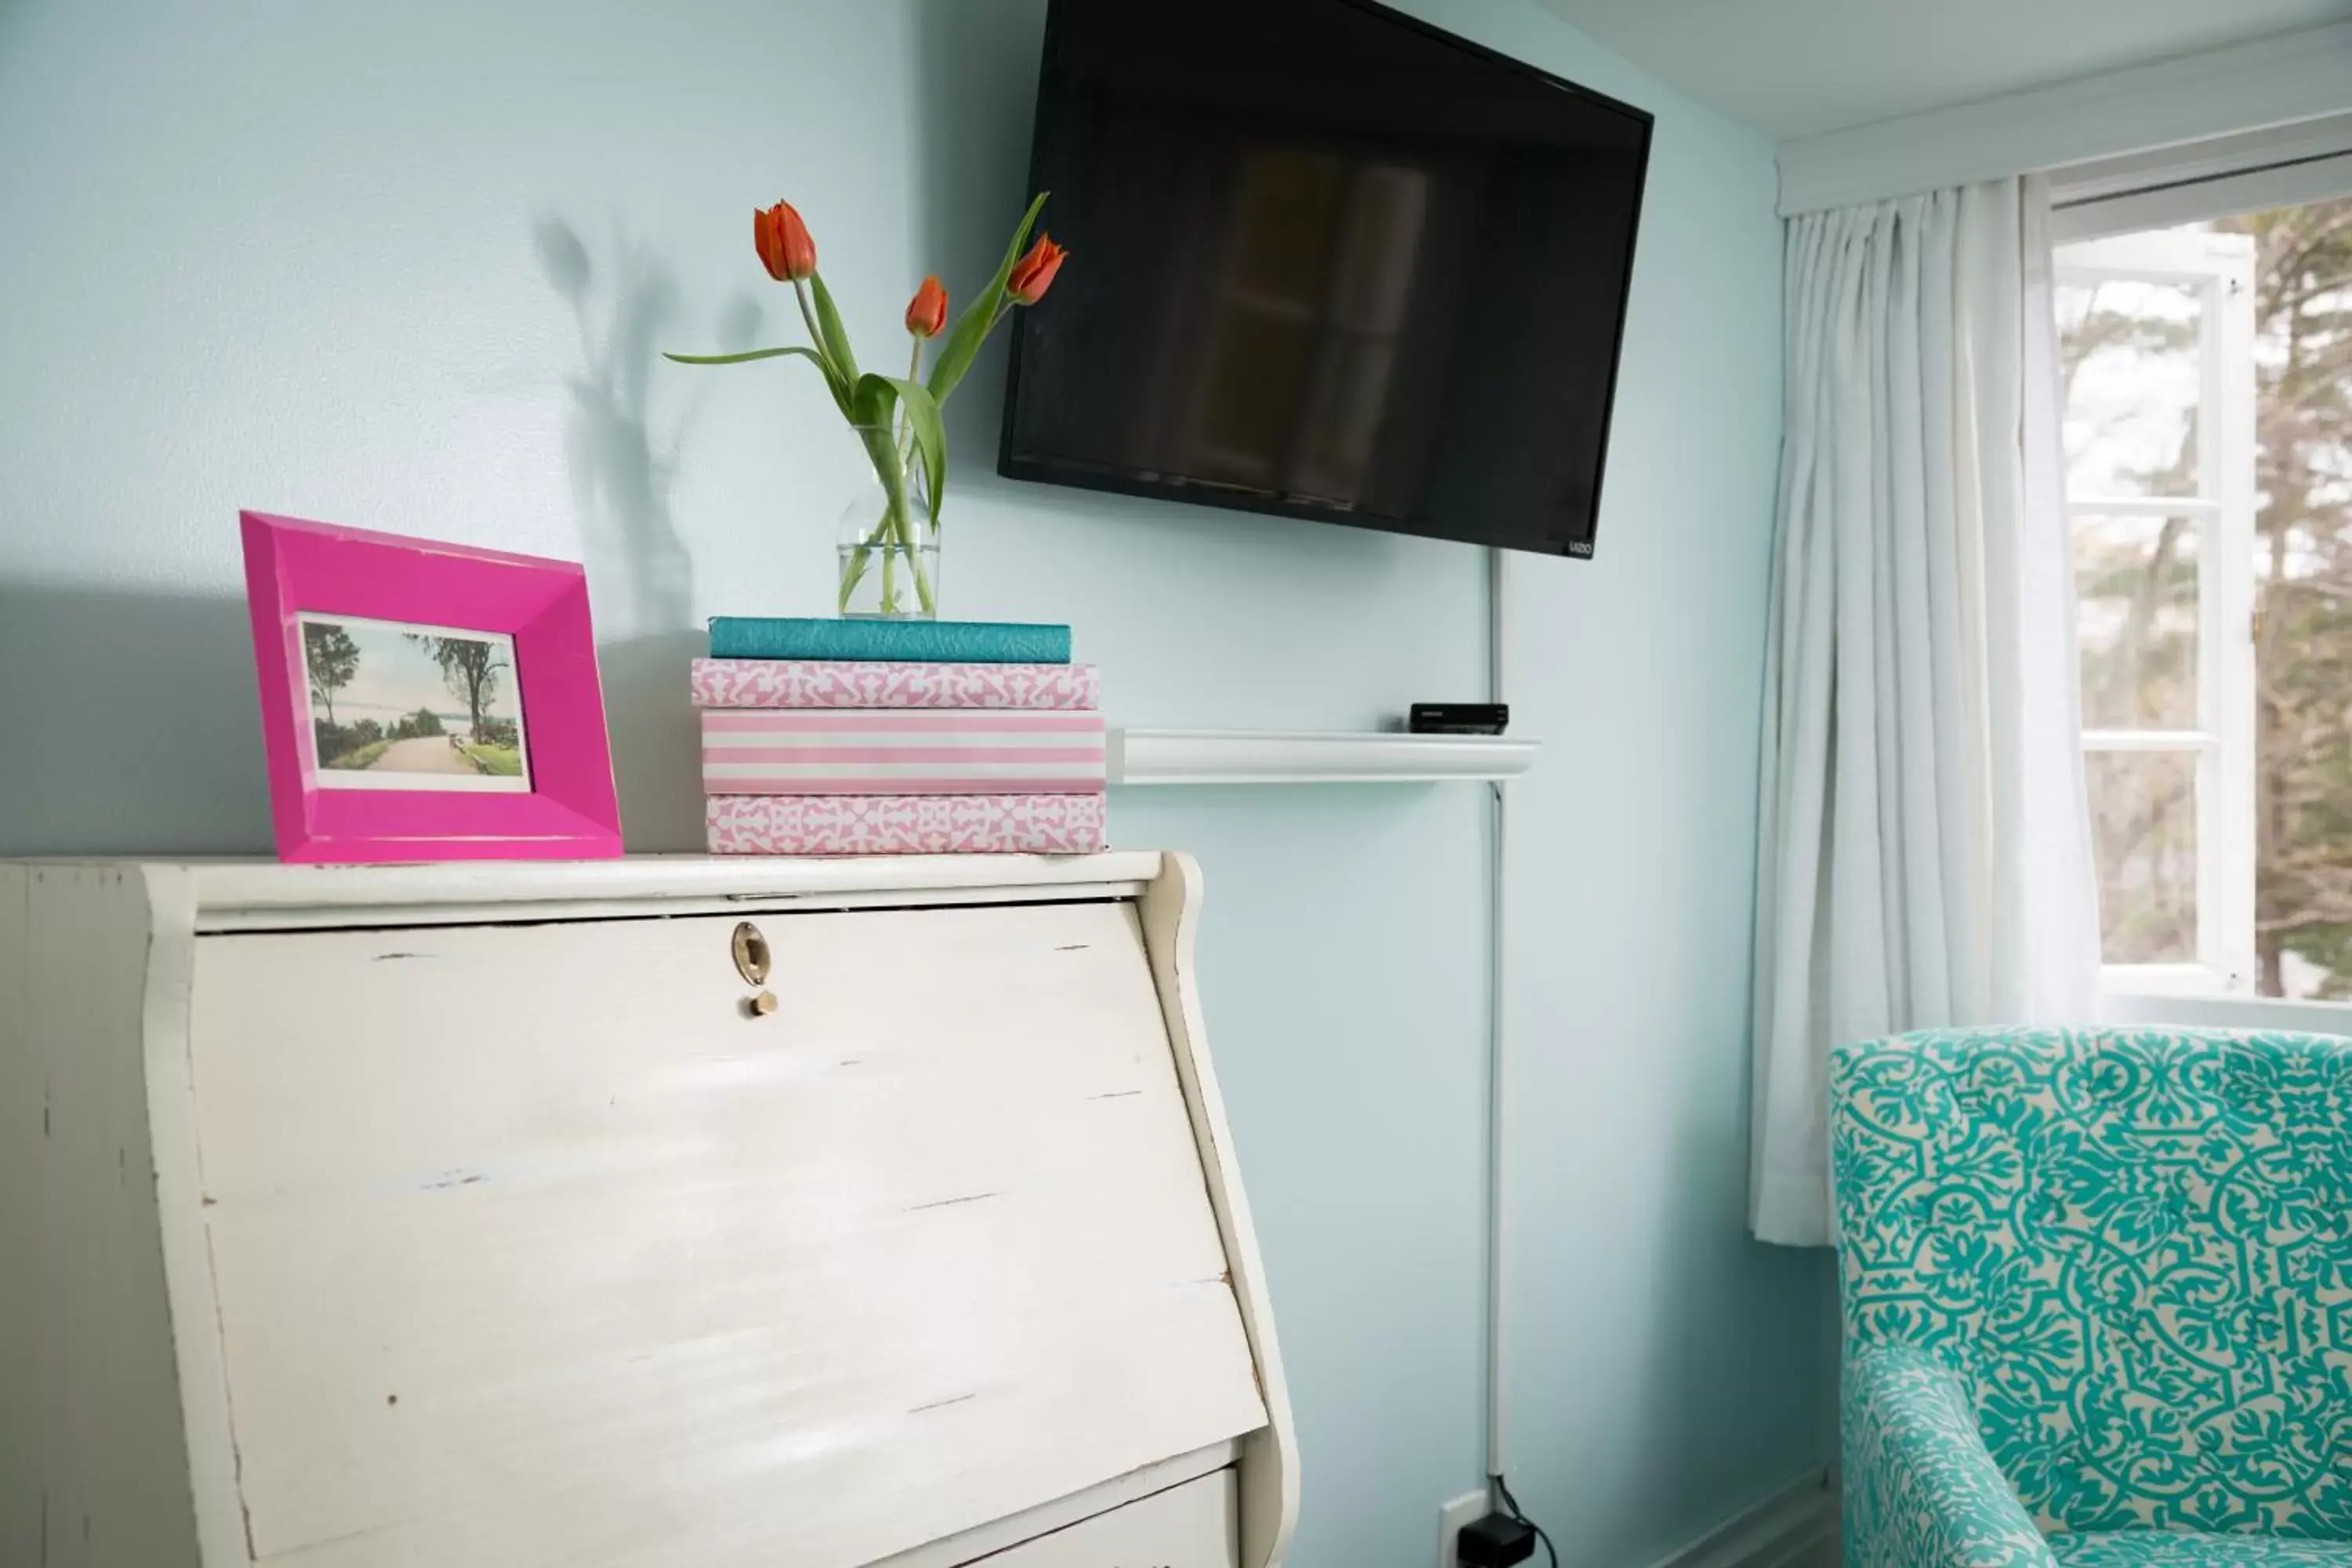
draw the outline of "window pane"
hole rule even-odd
[[[2189,495],[2198,494],[2196,414],[2201,386],[2200,288],[2194,283],[2110,279],[2063,282],[2056,292],[2065,403],[2066,491],[2070,497]]]
[[[2188,963],[2197,959],[2195,831],[2197,754],[2188,752],[2102,752],[2086,754],[2088,790],[2100,884],[2103,957],[2107,963]]]
[[[2195,521],[2178,518],[2077,516],[2074,527],[2083,723],[2088,729],[2193,729],[2198,727],[2199,530]]]

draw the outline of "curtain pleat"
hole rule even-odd
[[[2074,719],[2071,584],[2054,464],[2028,466],[2024,418],[2055,416],[2026,386],[2042,366],[2029,347],[2027,203],[2039,193],[2011,180],[1805,216],[1790,223],[1787,242],[1785,440],[1771,586],[1758,878],[1751,1226],[1763,1239],[1795,1244],[1829,1242],[1826,1061],[1831,1046],[1920,1026],[2087,1019],[2097,976],[2096,919]]]

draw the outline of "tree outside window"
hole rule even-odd
[[[2352,198],[2060,247],[2058,303],[2086,758],[2107,963],[2273,995],[2352,998]]]

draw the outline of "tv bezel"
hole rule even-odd
[[[1591,560],[1595,552],[1655,123],[1655,114],[1372,0],[1320,0],[1349,7],[1629,118],[1640,129],[1640,142],[1622,289],[1612,342],[1588,527],[1556,548],[1548,539],[1529,542],[1530,532],[1494,527],[1471,532],[1411,519],[1288,500],[1265,492],[1181,477],[1171,479],[1136,477],[1139,471],[1022,455],[1013,447],[1022,363],[1029,328],[1024,316],[1016,320],[1008,353],[997,467],[1002,477],[1076,489],[1164,500],[1578,560]],[[1047,132],[1045,106],[1054,88],[1061,23],[1067,0],[1050,0],[1044,37],[1029,171],[1029,190],[1041,191]],[[1050,229],[1050,204],[1043,227]]]

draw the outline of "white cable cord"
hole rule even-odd
[[[1504,1202],[1508,1104],[1507,1091],[1507,842],[1508,784],[1500,779],[1492,782],[1492,825],[1488,874],[1487,1118],[1486,1330],[1486,1475],[1498,1479],[1506,1476],[1507,1431],[1506,1305],[1508,1279],[1507,1213]],[[1487,549],[1488,700],[1508,702],[1509,575],[1504,549]]]

